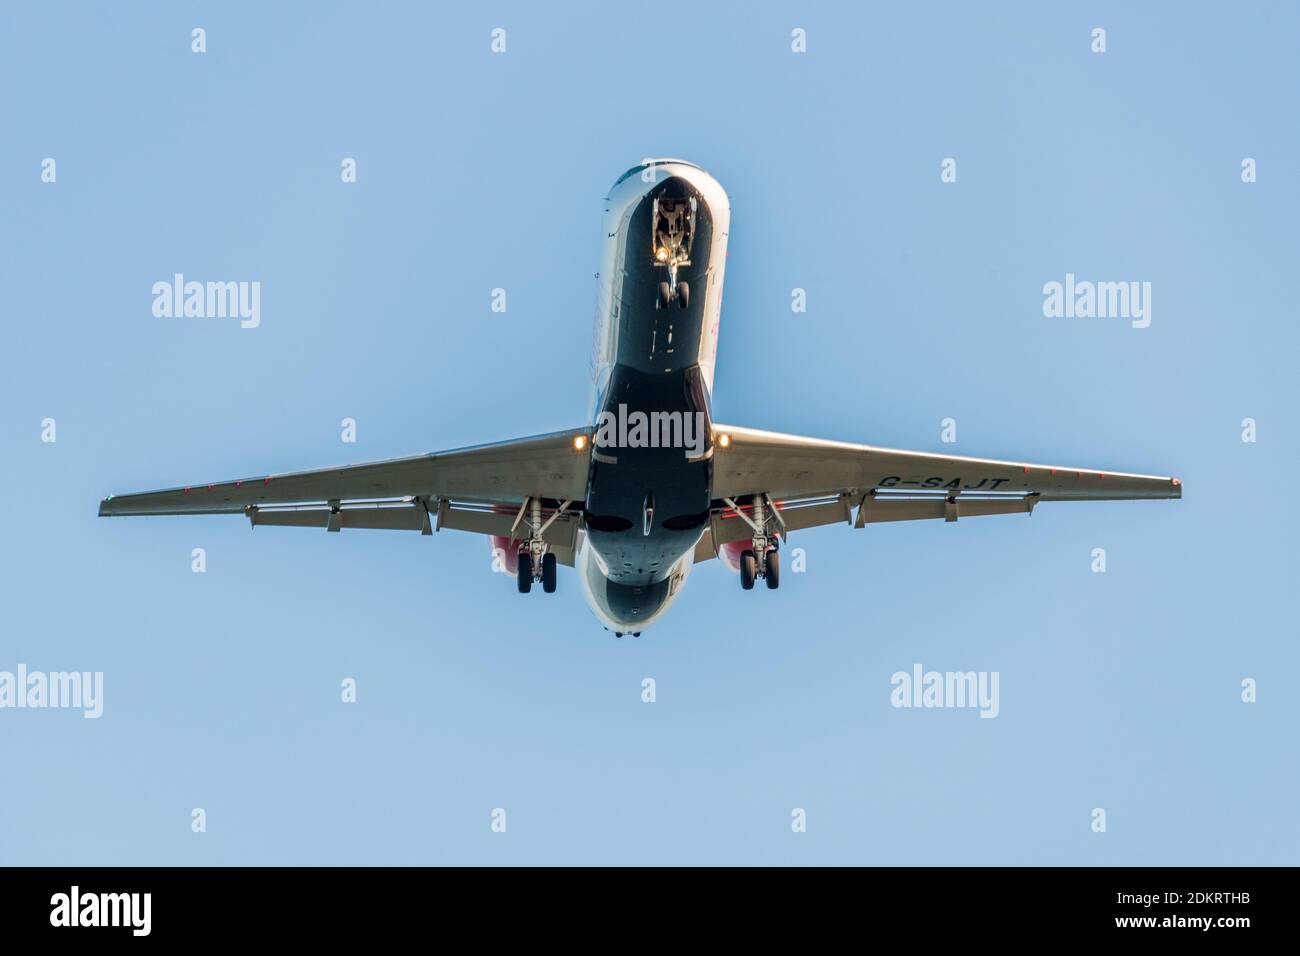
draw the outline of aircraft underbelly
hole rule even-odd
[[[702,171],[680,170],[653,183],[631,181],[611,193],[597,328],[593,421],[606,412],[621,422],[638,413],[676,416],[687,427],[681,437],[702,440],[709,427],[709,403],[729,213],[725,193]],[[682,441],[658,447],[601,447],[598,441],[587,498],[584,541],[577,565],[590,603],[607,624],[624,631],[635,631],[668,608],[691,566],[693,552],[707,525],[710,502],[710,464],[701,447]]]

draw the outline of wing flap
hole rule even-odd
[[[1031,513],[1039,498],[1033,494],[978,498],[958,495],[952,502],[947,495],[894,495],[879,492],[858,496],[844,494],[829,498],[773,502],[781,519],[778,526],[789,532],[835,524],[851,524],[858,529],[870,523],[933,519],[955,521],[961,518],[1008,514]],[[709,526],[696,548],[694,559],[696,563],[714,557],[722,545],[751,538],[752,529],[732,508],[722,508],[712,512]],[[748,513],[749,507],[741,506]]]
[[[502,506],[450,503],[448,507],[440,511],[438,529],[461,530],[510,539],[521,539],[517,517],[517,508]],[[580,519],[572,512],[563,512],[551,520],[555,510],[547,508],[543,510],[545,530],[541,538],[554,548],[572,552],[576,546],[576,534]]]
[[[1039,498],[1036,494],[978,498],[964,495],[950,496],[893,496],[878,492],[863,496],[859,504],[855,527],[860,528],[869,523],[909,520],[942,519],[952,522],[961,518],[1022,513],[1031,513]]]
[[[428,511],[419,502],[401,503],[394,502],[365,506],[341,507],[337,510],[327,507],[264,508],[250,505],[246,510],[252,526],[274,526],[323,528],[330,531],[353,529],[429,531]]]
[[[848,494],[827,498],[779,501],[775,504],[781,519],[781,527],[788,532],[837,523],[849,523],[852,519],[853,500]],[[709,527],[700,545],[710,551],[709,556],[713,556],[717,548],[725,544],[750,538],[752,534],[751,526],[730,508],[716,510],[711,514]],[[742,510],[748,513],[750,508],[742,505]]]

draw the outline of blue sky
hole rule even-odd
[[[7,4],[0,12],[0,274],[5,298],[0,426],[6,500],[0,669],[104,671],[104,714],[0,709],[0,862],[36,864],[545,863],[1248,864],[1298,861],[1293,532],[1286,486],[1296,471],[1295,321],[1297,12],[1293,4],[821,5],[709,3],[676,22],[635,4]],[[555,596],[519,596],[477,536],[250,529],[241,518],[96,519],[101,495],[449,448],[583,424],[603,194],[622,170],[650,155],[684,156],[711,169],[733,198],[714,414],[736,424],[900,447],[1181,476],[1183,501],[1047,505],[1028,517],[816,530],[791,539],[808,561],[775,592],[744,593],[716,561],[697,569],[678,605],[639,640],[614,640],[590,617],[570,571]],[[262,324],[154,318],[150,288],[174,275],[262,282]],[[1000,673],[1000,716],[891,708],[890,675],[913,667]],[[1065,277],[1152,282],[1152,325],[1044,318],[1042,285]],[[358,421],[356,445],[339,442],[342,418]],[[342,158],[357,159],[358,183],[340,182]],[[494,287],[508,289],[508,312],[489,311]],[[207,29],[207,53],[190,52],[192,28]],[[957,159],[957,183],[939,182],[944,157]],[[358,703],[339,702],[345,677],[358,681]],[[506,29],[506,53],[489,53],[492,28]],[[945,417],[959,426],[956,446],[939,442]],[[807,289],[808,312],[790,312],[794,287]],[[807,30],[807,54],[789,50],[794,27]],[[1241,182],[1242,158],[1257,160],[1258,182]],[[1240,701],[1242,679],[1258,681],[1258,702]],[[508,811],[507,833],[489,831],[495,807]],[[192,808],[207,811],[207,833],[191,833]],[[207,573],[190,572],[194,547],[206,549]],[[807,833],[791,832],[793,808],[807,810]],[[57,160],[57,183],[40,182],[45,157]],[[641,702],[642,678],[656,679],[657,702]],[[1096,26],[1107,29],[1107,52],[1089,50]],[[1241,441],[1243,418],[1257,420],[1258,442]],[[41,442],[42,419],[57,421],[57,442]],[[1090,830],[1095,807],[1107,810],[1107,833]]]

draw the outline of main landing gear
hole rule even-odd
[[[770,591],[779,588],[780,573],[779,543],[785,532],[784,522],[777,507],[765,493],[754,496],[748,513],[729,498],[724,500],[742,520],[748,524],[752,532],[751,547],[741,551],[739,563],[741,585],[744,590],[753,590],[757,578],[762,578]]]
[[[557,585],[557,558],[544,540],[545,532],[558,517],[563,514],[571,502],[567,500],[561,503],[549,517],[543,520],[541,499],[526,497],[511,529],[512,537],[522,524],[527,530],[525,536],[521,541],[517,555],[517,586],[520,593],[530,593],[534,582],[541,582],[544,593],[555,593]]]
[[[778,547],[774,540],[764,554],[761,568],[755,550],[746,549],[740,555],[740,576],[742,588],[746,590],[752,590],[758,576],[763,579],[768,589],[773,590],[779,588],[780,564]]]
[[[539,574],[534,575],[534,563],[531,554],[525,550],[521,550],[517,559],[517,585],[520,593],[529,593],[535,580],[540,580],[545,593],[554,593],[557,585],[557,564],[555,554],[547,552],[541,558]]]

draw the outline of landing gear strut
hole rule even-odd
[[[554,593],[557,586],[557,558],[550,550],[544,536],[551,524],[565,512],[571,501],[564,500],[547,519],[543,520],[542,504],[540,498],[528,497],[523,502],[510,531],[513,538],[521,526],[526,529],[525,535],[521,538],[517,555],[517,584],[519,593],[529,593],[534,582],[541,581],[544,593]]]
[[[753,590],[756,579],[762,578],[770,591],[779,588],[780,576],[779,542],[785,536],[785,525],[779,511],[767,494],[753,495],[751,513],[747,513],[730,498],[723,499],[736,514],[749,525],[752,532],[751,547],[741,552],[739,564],[741,585],[744,590]]]

